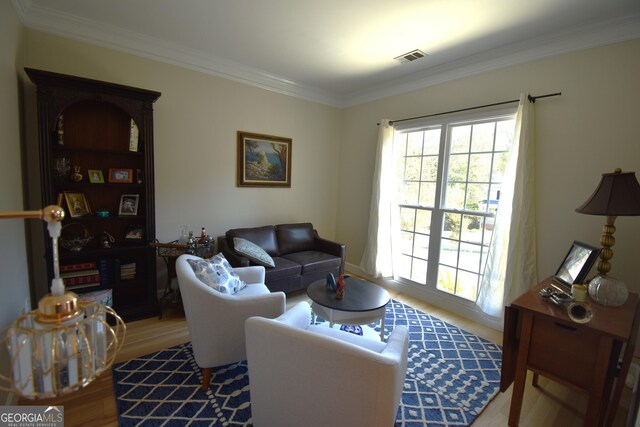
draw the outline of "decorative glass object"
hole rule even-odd
[[[624,282],[608,275],[596,275],[589,283],[589,294],[594,300],[603,305],[608,306],[620,306],[624,304],[628,297],[628,289]]]

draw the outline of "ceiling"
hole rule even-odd
[[[546,56],[640,37],[640,0],[371,0],[11,0],[25,26],[210,73],[271,90],[335,106],[347,106],[481,72]],[[429,56],[403,65],[393,58],[418,48]]]

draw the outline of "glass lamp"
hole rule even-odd
[[[619,306],[625,303],[628,296],[628,290],[624,282],[608,275],[611,268],[609,261],[613,256],[612,248],[615,243],[614,233],[616,229],[614,223],[617,216],[640,216],[640,185],[637,180],[634,172],[623,172],[618,168],[612,173],[605,173],[595,191],[584,204],[576,209],[578,213],[607,216],[603,230],[603,234],[600,240],[602,248],[597,266],[599,274],[589,282],[589,295],[598,303],[608,306]]]
[[[51,293],[39,300],[38,309],[22,315],[2,333],[2,344],[6,346],[11,362],[8,377],[0,376],[3,381],[1,388],[29,399],[58,397],[83,388],[111,366],[124,341],[126,326],[113,309],[102,304],[80,301],[74,292],[66,292],[59,271],[58,239],[61,232],[61,222],[64,217],[64,210],[58,206],[48,206],[41,210],[0,213],[0,218],[39,218],[45,220],[52,241],[54,277],[51,286]]]

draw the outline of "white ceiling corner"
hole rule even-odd
[[[138,0],[134,3],[123,0],[12,0],[16,12],[26,27],[114,49],[218,76],[276,92],[336,107],[345,107],[475,74],[548,56],[640,37],[640,3],[636,0],[608,0],[611,11],[599,0],[562,0],[566,2],[587,2],[578,21],[575,11],[556,12],[549,18],[555,0],[539,0],[543,5],[529,11],[530,15],[520,15],[517,8],[507,9],[508,0],[489,0],[494,5],[504,5],[505,13],[512,13],[494,24],[503,26],[500,30],[485,26],[470,30],[448,46],[443,45],[435,55],[422,45],[414,45],[416,40],[429,39],[429,29],[420,28],[405,35],[411,44],[393,56],[415,49],[424,50],[430,56],[408,64],[392,64],[393,55],[378,57],[381,51],[394,49],[384,45],[384,38],[385,15],[372,12],[369,0],[352,0],[344,15],[362,13],[363,23],[349,21],[348,17],[334,17],[344,2],[332,0],[321,9],[316,4],[302,1],[290,12],[292,4],[284,0],[182,0]],[[284,14],[293,13],[300,19],[313,4],[313,15],[301,24],[285,18],[260,41],[260,23],[267,25]],[[350,41],[368,38],[379,41],[381,48],[368,51],[348,47]],[[422,0],[404,2],[419,9],[440,2]],[[259,42],[281,47],[268,56]],[[230,30],[244,25],[250,28],[229,37]],[[182,32],[165,30],[173,25],[190,30]],[[379,5],[386,3],[397,9],[396,2],[374,0]],[[511,21],[522,21],[521,28],[508,26]],[[456,0],[447,4],[467,4],[472,0]],[[434,35],[444,40],[452,35],[441,32]],[[401,10],[387,19],[402,19]],[[257,16],[244,14],[243,10],[255,10]],[[219,20],[209,25],[204,16]],[[150,7],[154,11],[153,19],[148,19]],[[256,36],[249,31],[257,26]]]

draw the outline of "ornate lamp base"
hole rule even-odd
[[[602,305],[615,307],[623,305],[626,301],[628,297],[628,289],[624,282],[620,280],[604,274],[595,276],[589,283],[589,294],[593,300]]]

